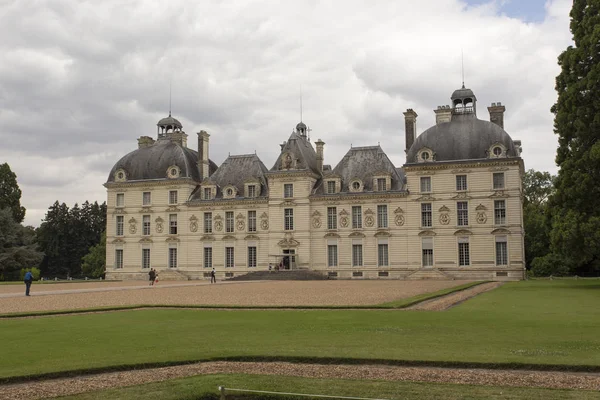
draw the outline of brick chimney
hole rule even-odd
[[[412,109],[408,109],[404,112],[405,120],[405,141],[406,145],[405,152],[409,152],[408,151],[414,142],[416,136],[416,123],[417,113]]]
[[[205,131],[203,130],[197,133],[198,137],[198,159],[197,164],[200,176],[202,180],[209,177],[210,173],[209,156],[209,139],[210,135]]]
[[[138,148],[145,148],[150,146],[154,144],[156,142],[155,141],[152,137],[148,136],[140,136],[138,139]]]
[[[495,103],[492,103],[490,107],[488,107],[488,109],[490,116],[490,122],[497,124],[499,126],[504,129],[504,118],[505,106],[503,105],[499,102]]]
[[[320,139],[319,138],[317,142],[315,142],[316,147],[317,163],[317,167],[320,172],[323,172],[323,166],[324,156],[323,151],[325,143]]]
[[[436,125],[442,123],[449,122],[451,121],[452,113],[452,108],[448,105],[437,106],[439,107],[435,110],[434,110],[436,117]]]

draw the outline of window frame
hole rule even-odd
[[[176,190],[169,190],[168,197],[169,205],[177,205],[178,203],[178,191]]]
[[[178,227],[177,214],[169,214],[169,234],[172,235],[177,235],[178,233]]]
[[[213,198],[212,192],[212,188],[208,187],[204,187],[206,188],[203,188],[203,199],[206,200],[212,200]]]
[[[506,225],[507,218],[506,207],[506,201],[504,200],[494,200],[494,225]]]
[[[337,207],[327,207],[327,229],[330,230],[337,230]]]
[[[142,218],[142,235],[145,236],[150,236],[151,234],[151,216],[149,215],[143,215]]]
[[[248,196],[246,197],[253,198],[257,197],[256,192],[256,185],[252,184],[247,186],[248,190]]]
[[[124,216],[120,215],[116,216],[116,224],[115,235],[118,236],[124,236]]]
[[[152,194],[150,191],[146,191],[142,193],[142,206],[150,206],[152,203]],[[147,198],[146,200],[146,196],[147,194]]]
[[[125,193],[119,192],[121,193],[116,193],[115,203],[115,207],[118,208],[126,207],[125,206]]]
[[[352,228],[355,229],[361,229],[363,228],[362,219],[362,206],[358,205],[360,206],[352,206]],[[358,213],[355,213],[356,210],[358,210]]]
[[[285,208],[284,211],[284,231],[293,231],[294,229],[294,209],[292,208]]]
[[[151,267],[151,249],[149,248],[142,248],[142,269],[150,269]]]
[[[469,226],[469,217],[468,202],[466,201],[459,201],[456,203],[457,219],[457,226],[463,226],[461,227]],[[465,208],[460,208],[463,207]]]
[[[494,172],[492,175],[492,186],[493,190],[504,190],[506,185],[505,180],[505,173],[503,172]],[[497,186],[497,177],[502,179],[498,179],[501,181]]]
[[[337,267],[338,265],[338,247],[337,243],[335,244],[327,244],[327,259],[328,267]]]
[[[456,191],[459,192],[463,192],[468,190],[467,174],[460,174],[456,176]]]
[[[470,243],[468,237],[459,237],[457,240],[458,262],[459,267],[470,266]]]
[[[352,243],[352,267],[362,267],[364,262],[363,258],[363,247],[362,243],[360,244],[356,243]]]
[[[250,268],[256,268],[257,266],[257,246],[253,245],[254,246],[247,246],[247,259],[248,257],[247,263],[248,261],[247,267]]]
[[[173,269],[179,268],[178,267],[178,251],[177,247],[169,247],[168,250],[168,268]]]
[[[213,266],[213,251],[212,247],[204,247],[203,250],[203,264],[204,268],[212,268]]]
[[[234,212],[232,211],[226,211],[225,214],[225,232],[228,233],[234,233],[235,231],[235,227]]]
[[[257,219],[257,214],[256,210],[248,210],[247,213],[247,221],[248,219],[247,230],[249,232],[256,232],[257,230],[257,223],[256,225]]]
[[[387,191],[387,179],[385,178],[376,178],[377,191]]]
[[[389,265],[389,247],[388,243],[378,243],[378,247],[377,245],[378,250],[377,255],[378,253],[378,266],[381,267],[388,267]],[[384,251],[381,250],[386,250]]]
[[[211,234],[213,233],[212,222],[212,212],[204,212],[203,218],[204,232],[206,234]]]
[[[327,194],[335,194],[336,192],[336,181],[334,180],[328,180],[327,183]]]
[[[283,190],[284,198],[293,198],[294,196],[294,187],[293,183],[284,183]]]
[[[421,227],[424,228],[431,228],[433,225],[433,210],[432,203],[421,203]],[[426,210],[427,206],[430,209]],[[424,223],[428,221],[428,224]]]
[[[123,269],[124,261],[124,251],[121,247],[121,249],[115,249],[115,257],[114,268],[117,269]]]
[[[388,209],[387,204],[383,204],[385,205],[377,205],[377,227],[380,229],[384,229],[388,228]]]
[[[509,265],[508,244],[508,236],[495,236],[495,266],[501,266],[505,267]],[[503,253],[498,251],[499,247],[500,244],[503,249]]]
[[[235,250],[234,246],[229,245],[225,245],[225,268],[234,268],[235,266]],[[231,254],[228,253],[231,251]]]
[[[431,193],[432,191],[432,180],[430,176],[423,176],[421,177],[420,178],[420,193]]]

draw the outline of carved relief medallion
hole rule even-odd
[[[237,228],[239,231],[243,231],[245,227],[245,223],[244,220],[238,220],[237,223]]]
[[[441,213],[443,214],[440,214],[439,220],[442,225],[448,225],[450,222],[450,218],[449,214],[445,213]]]
[[[220,221],[215,221],[214,226],[215,230],[219,232],[222,230],[223,226],[222,222]]]
[[[487,221],[487,216],[485,212],[482,211],[477,213],[477,219],[476,217],[477,223],[481,224],[485,224]]]
[[[156,232],[158,233],[162,233],[163,231],[163,222],[164,222],[162,218],[160,217],[159,217],[155,219],[156,227]]]
[[[193,214],[191,218],[190,216],[190,228],[189,228],[191,232],[197,232],[198,228],[197,216],[196,218]]]
[[[346,227],[347,227],[349,222],[348,221],[348,217],[344,216],[340,218],[340,225],[345,228]]]
[[[262,230],[268,230],[269,228],[268,216],[266,212],[263,212],[263,214],[261,214],[261,221],[260,225]]]
[[[403,226],[405,222],[405,219],[403,215],[399,214],[395,216],[395,224],[398,226]]]
[[[128,222],[129,222],[129,230],[130,234],[135,234],[137,230],[136,222],[135,218],[132,217]]]
[[[317,229],[321,227],[321,223],[320,218],[316,217],[314,219],[313,217],[312,224],[313,228],[315,228]]]
[[[372,227],[374,223],[374,218],[370,215],[369,215],[365,217],[365,225],[368,227]]]

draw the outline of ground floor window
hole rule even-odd
[[[496,265],[500,265],[504,266],[508,265],[508,255],[507,236],[496,236]]]
[[[225,250],[225,256],[226,262],[225,266],[226,268],[230,268],[234,267],[234,247],[226,247]]]
[[[123,268],[123,249],[116,249],[115,252],[115,268],[119,269]]]
[[[469,245],[468,238],[459,238],[458,241],[458,250],[459,266],[469,266],[470,264],[470,250]]]
[[[429,237],[424,237],[422,240],[422,266],[425,267],[429,267],[433,266],[433,238]]]
[[[169,252],[168,263],[169,268],[177,268],[177,248],[169,248]]]
[[[334,267],[338,266],[337,244],[329,244],[327,248],[328,252],[328,267]]]
[[[362,244],[353,244],[352,247],[352,266],[362,266],[363,264],[363,253]]]
[[[257,250],[256,246],[249,246],[248,249],[248,267],[256,267],[257,265]]]
[[[142,268],[150,268],[151,264],[150,263],[150,249],[142,249]]]
[[[378,266],[388,266],[389,264],[388,248],[388,244],[386,243],[379,243],[378,246]]]
[[[213,256],[212,251],[212,247],[205,247],[204,250],[204,268],[212,268],[213,264],[213,260],[212,262]]]

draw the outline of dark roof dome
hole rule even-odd
[[[300,122],[296,125],[296,129],[297,131],[306,130],[307,127],[302,121]]]
[[[469,98],[476,99],[474,94],[472,90],[464,87],[464,85],[463,84],[462,88],[455,90],[452,94],[451,98],[452,100],[456,99],[460,99]]]
[[[169,116],[161,119],[157,124],[158,127],[163,127],[161,128],[169,129],[167,128],[173,129],[177,128],[182,129],[182,124],[177,119],[172,117],[170,112]]]
[[[501,144],[506,150],[506,157],[520,157],[513,141],[506,131],[496,124],[476,118],[475,114],[453,115],[451,122],[440,123],[428,129],[419,135],[407,153],[407,164],[417,162],[417,155],[424,147],[432,150],[434,154],[434,161],[455,161],[464,160],[487,159],[490,148],[495,144]]]

